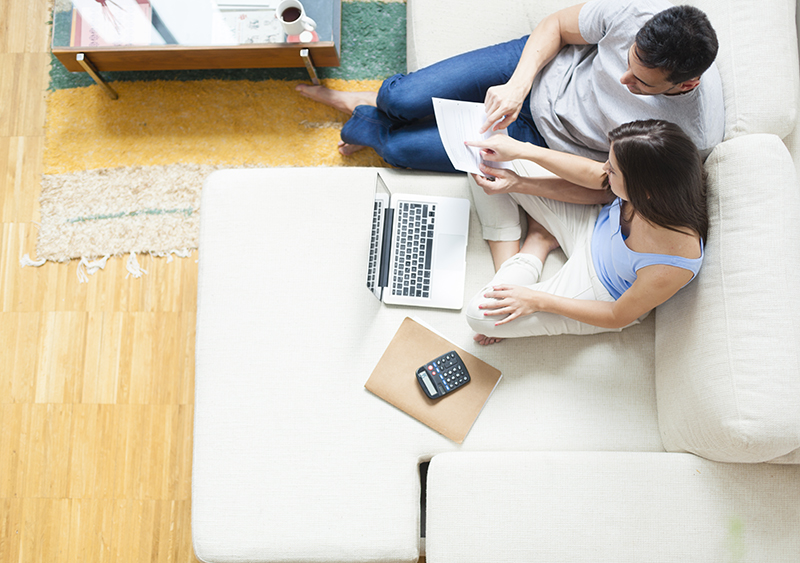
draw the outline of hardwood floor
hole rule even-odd
[[[80,285],[76,263],[20,268],[21,255],[36,256],[39,187],[45,143],[45,105],[49,66],[50,0],[3,0],[0,4],[0,294],[0,544],[0,562],[195,561],[190,538],[190,507],[197,257],[173,260],[140,258],[140,264],[150,273],[139,279],[128,277],[123,259],[110,260],[106,269]]]

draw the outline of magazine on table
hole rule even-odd
[[[148,45],[164,41],[152,30],[152,7],[149,0],[118,0],[102,4],[93,0],[73,0],[72,23],[70,45],[90,47]]]

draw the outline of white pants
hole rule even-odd
[[[515,284],[567,298],[607,301],[615,301],[597,277],[591,255],[591,238],[601,206],[566,203],[525,194],[502,194],[489,196],[469,177],[475,206],[482,224],[484,239],[499,241],[519,240],[521,234],[520,207],[556,238],[568,259],[565,265],[551,278],[540,282],[543,265],[539,259],[529,254],[518,254],[503,263],[491,281],[475,295],[468,305],[466,313],[468,323],[477,333],[499,338],[565,334],[593,334],[603,332],[616,332],[620,330],[597,327],[556,314],[540,312],[518,318],[507,324],[494,326],[503,316],[486,316],[479,306],[492,300],[483,295],[497,284]]]

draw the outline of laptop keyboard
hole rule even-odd
[[[435,204],[426,204],[406,202],[401,202],[398,207],[397,214],[397,224],[395,247],[395,265],[392,283],[392,295],[407,296],[426,298],[430,298],[430,284]]]
[[[376,284],[376,280],[378,269],[378,251],[379,237],[382,224],[381,215],[383,212],[383,201],[376,199],[374,203],[372,230],[370,242],[369,260],[367,276],[367,285],[370,290],[374,290]]]

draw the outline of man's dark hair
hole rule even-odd
[[[636,55],[644,66],[665,70],[669,81],[675,84],[699,77],[711,66],[718,52],[718,42],[716,34],[705,13],[691,6],[682,5],[672,7],[653,16],[638,32],[635,39]]]

